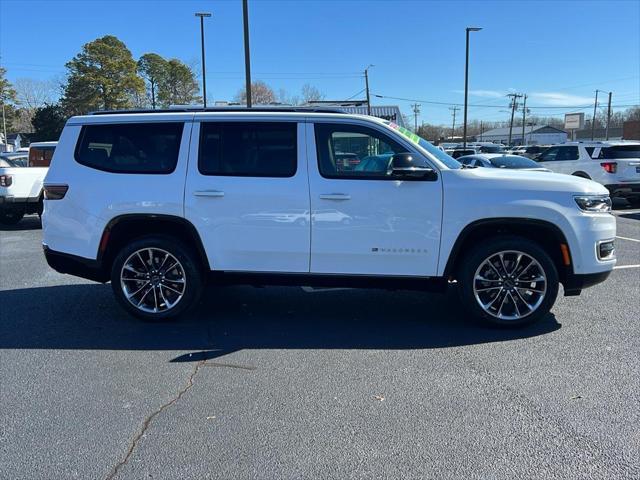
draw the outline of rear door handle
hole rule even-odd
[[[194,195],[200,197],[224,197],[224,193],[223,191],[211,190],[201,190],[197,191],[194,191]]]
[[[337,193],[334,193],[330,194],[320,194],[319,198],[325,200],[334,200],[339,201],[350,200],[351,196],[347,194]]]

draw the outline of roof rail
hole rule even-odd
[[[89,115],[126,114],[170,113],[199,112],[267,112],[290,113],[346,113],[338,108],[320,107],[295,107],[259,106],[250,108],[246,107],[238,107],[234,106],[228,107],[210,107],[204,108],[195,106],[193,107],[184,107],[164,109],[142,109],[120,110],[106,110],[89,112]]]

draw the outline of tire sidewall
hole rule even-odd
[[[116,256],[112,264],[111,275],[111,283],[114,294],[121,306],[129,313],[143,320],[153,322],[160,322],[178,317],[195,306],[201,295],[203,287],[203,273],[195,257],[184,244],[171,237],[158,235],[153,235],[140,238],[123,247]],[[165,312],[151,313],[139,310],[128,301],[122,288],[120,278],[122,267],[131,254],[145,248],[157,248],[167,251],[181,263],[186,277],[185,292],[177,305]]]
[[[502,327],[516,327],[534,323],[544,317],[548,313],[555,302],[559,287],[559,277],[555,265],[547,252],[537,244],[523,237],[511,236],[488,238],[470,252],[464,259],[458,275],[460,286],[459,290],[466,309],[476,317],[489,324]],[[536,260],[544,271],[547,281],[547,291],[544,299],[540,306],[533,312],[517,320],[504,320],[494,317],[483,310],[476,300],[473,289],[473,284],[476,271],[480,264],[493,254],[507,250],[515,250],[522,251]]]

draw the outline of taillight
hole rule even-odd
[[[608,173],[616,173],[617,169],[617,162],[603,162],[601,163],[600,163],[604,170]]]
[[[64,184],[44,184],[44,195],[45,199],[50,200],[58,200],[64,198],[68,190],[68,185]]]
[[[12,175],[0,175],[0,186],[4,187],[8,187],[12,185]]]

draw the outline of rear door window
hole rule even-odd
[[[75,158],[78,163],[96,169],[115,173],[146,174],[166,174],[174,172],[178,159],[183,128],[184,123],[124,123],[119,124],[87,125],[83,126],[78,144],[75,153]]]
[[[634,145],[623,145],[613,146],[606,148],[602,148],[600,154],[599,158],[604,159],[636,159],[640,158],[640,144],[636,144]]]
[[[205,175],[262,177],[293,177],[297,169],[297,124],[293,122],[255,122],[251,123],[239,122],[202,122],[200,129],[200,143],[198,165],[200,173]]]

